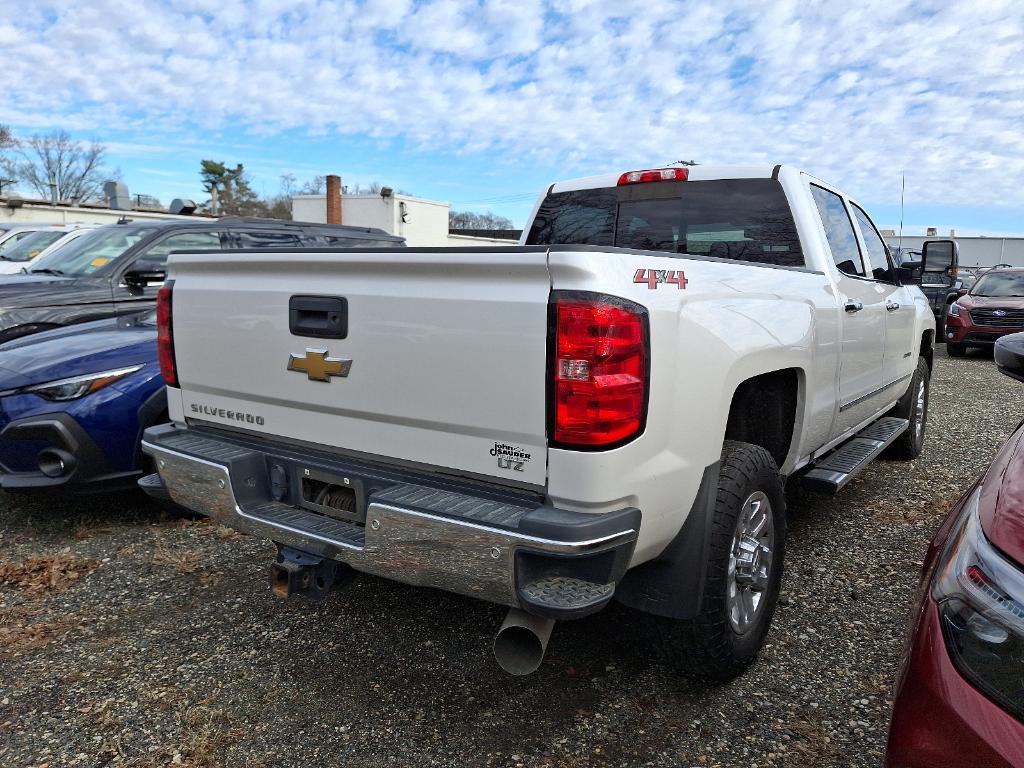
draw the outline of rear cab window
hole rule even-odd
[[[729,259],[779,266],[804,267],[805,262],[792,214],[782,186],[775,178],[750,178],[692,181],[661,181],[623,186],[550,193],[541,204],[526,241],[528,245],[571,244],[609,246]]]

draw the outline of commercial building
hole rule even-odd
[[[901,247],[905,250],[920,251],[924,242],[936,239],[953,239],[958,243],[960,266],[967,268],[980,268],[991,267],[1001,264],[1019,267],[1024,267],[1024,237],[959,236],[953,230],[947,235],[939,235],[935,228],[930,228],[925,235],[915,234],[904,234],[901,239],[894,230],[880,230],[883,238],[891,248]]]
[[[378,194],[343,194],[339,176],[328,176],[326,195],[297,195],[292,198],[292,216],[294,220],[318,223],[337,223],[356,226],[379,228],[390,234],[404,237],[409,247],[476,246],[498,246],[514,244],[516,238],[507,233],[505,237],[459,234],[449,231],[449,204],[398,193],[385,186]]]

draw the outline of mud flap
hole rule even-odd
[[[689,514],[679,532],[659,556],[627,572],[615,591],[614,597],[618,602],[646,613],[676,619],[689,619],[697,615],[701,608],[707,564],[709,540],[719,477],[719,462],[715,462],[704,470],[698,492]]]

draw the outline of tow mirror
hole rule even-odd
[[[951,279],[957,277],[958,265],[958,244],[952,240],[931,240],[924,243],[922,249],[922,269],[923,281],[927,284],[945,284]]]
[[[994,358],[998,370],[1002,373],[1020,381],[1024,381],[1024,333],[1016,333],[1001,337],[996,341],[994,349]]]
[[[920,284],[922,281],[922,262],[918,260],[913,260],[907,259],[898,261],[897,270],[898,278],[901,285]]]

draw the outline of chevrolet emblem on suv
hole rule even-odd
[[[305,356],[292,353],[289,358],[287,370],[307,373],[309,380],[328,382],[332,376],[348,377],[353,360],[327,357],[327,349],[315,349],[307,348]]]

